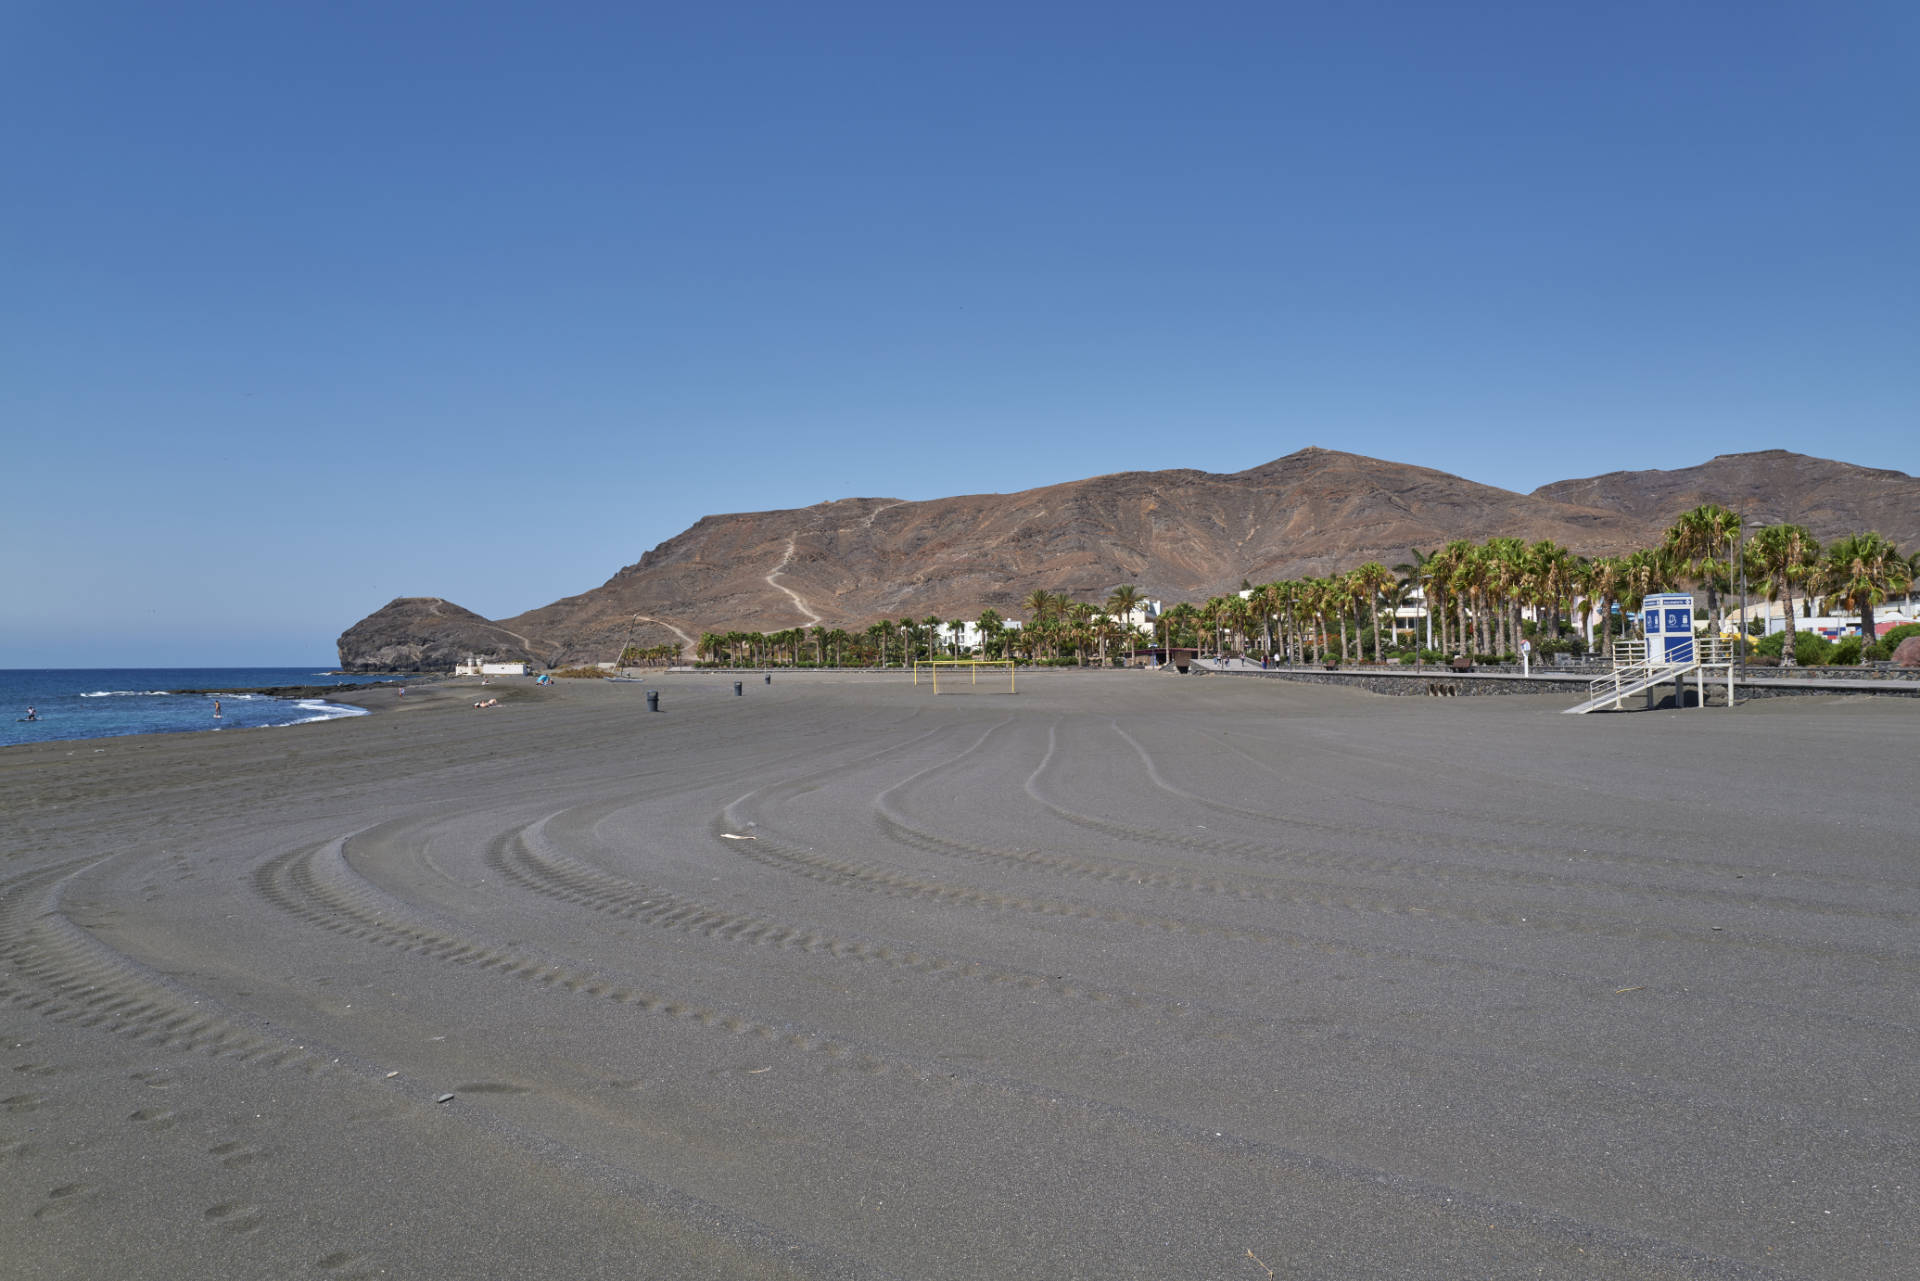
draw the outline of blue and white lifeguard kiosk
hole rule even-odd
[[[1643,601],[1643,630],[1647,641],[1646,662],[1650,665],[1691,665],[1697,661],[1694,628],[1694,602],[1690,593],[1648,594]]]

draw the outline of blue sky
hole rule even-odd
[[[869,494],[923,499],[1166,466],[1238,471],[1312,444],[1431,466],[1509,488],[1774,446],[1920,474],[1919,6],[1888,4],[650,4],[58,3],[1,11],[0,416],[7,451],[0,667],[331,662],[336,634],[395,595],[439,595],[496,618],[590,588],[703,515]]]

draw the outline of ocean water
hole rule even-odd
[[[0,669],[0,747],[28,742],[98,738],[135,734],[266,728],[366,714],[361,709],[316,699],[288,700],[259,695],[201,694],[186,691],[275,686],[363,685],[397,678],[335,675],[310,667],[270,668],[4,669]],[[29,707],[35,710],[37,720],[25,721]],[[217,697],[221,716],[213,716]]]

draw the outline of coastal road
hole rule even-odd
[[[735,698],[726,674],[661,677],[662,714],[647,714],[640,685],[495,683],[502,706],[475,711],[477,684],[356,693],[377,715],[295,728],[28,745],[0,757],[0,1275],[31,1278],[127,1276],[1090,1278],[1888,1278],[1917,1275],[1920,1160],[1920,877],[1912,819],[1916,712],[1907,702],[1795,698],[1734,709],[1567,718],[1557,698],[1411,699],[1273,682],[1068,671],[1021,678],[1019,695],[933,695],[897,676],[780,676]]]

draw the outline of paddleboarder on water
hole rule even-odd
[[[26,715],[23,719],[28,722],[37,721],[37,712],[35,708],[30,706],[26,710]]]

